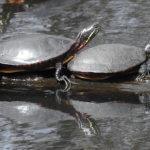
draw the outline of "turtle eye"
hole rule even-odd
[[[99,26],[98,22],[97,22],[93,24],[93,28],[99,28]]]
[[[99,32],[99,28],[100,28],[98,23],[95,23],[90,26],[86,28],[85,28],[80,32],[79,33],[76,38],[76,39],[80,39],[79,40],[81,39],[84,40],[88,40],[92,37],[93,37]]]

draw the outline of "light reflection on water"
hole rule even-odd
[[[120,92],[112,93],[108,91],[104,94],[100,92],[102,89],[93,93],[89,90],[76,92],[72,91],[68,93],[62,93],[59,100],[55,90],[50,90],[47,92],[42,91],[22,90],[21,86],[16,90],[8,87],[5,89],[2,83],[0,90],[0,149],[6,150],[47,149],[63,149],[67,150],[74,149],[88,149],[92,150],[101,149],[106,150],[111,149],[134,150],[149,150],[150,144],[149,140],[150,136],[150,117],[149,104],[150,98],[149,93],[140,93],[140,95],[134,93],[128,88],[129,93]],[[4,1],[0,2],[1,11],[0,16],[1,21],[0,28],[1,36],[3,37],[12,36],[16,34],[23,33],[27,34],[33,32],[41,32],[64,36],[71,38],[75,38],[77,34],[82,28],[91,24],[94,22],[98,22],[103,26],[104,32],[99,34],[91,43],[91,46],[102,43],[121,43],[143,47],[149,42],[150,36],[149,30],[150,18],[150,1],[138,0],[112,0],[108,1],[92,0],[75,0],[77,1],[69,0],[59,1],[50,0],[43,2],[39,1],[35,2],[25,0],[25,4],[9,4]]]

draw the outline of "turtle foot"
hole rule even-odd
[[[65,81],[65,88],[62,90],[65,92],[69,91],[71,87],[71,82],[68,78],[68,77],[64,75],[62,76],[64,83]]]
[[[150,73],[146,73],[148,74],[141,74],[136,77],[136,81],[142,81],[140,82],[147,81],[149,80],[150,82]]]
[[[141,74],[137,76],[135,80],[138,81],[144,81],[145,77],[145,74]]]
[[[61,91],[66,92],[68,92],[70,90],[72,83],[68,78],[68,77],[64,75],[58,78],[55,79],[59,82],[64,82],[65,83],[65,87],[62,89],[61,90]]]

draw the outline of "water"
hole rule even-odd
[[[71,90],[65,93],[60,90],[60,84],[56,83],[55,79],[39,75],[24,76],[15,74],[13,77],[10,75],[4,75],[1,80],[0,89],[0,149],[5,150],[28,150],[33,149],[38,150],[42,149],[47,150],[53,150],[57,149],[66,150],[97,150],[101,149],[105,150],[149,150],[150,144],[150,86],[149,82],[122,81],[118,82],[114,81],[106,82],[91,82],[74,79],[78,84],[72,86]],[[74,39],[80,30],[94,22],[98,22],[102,26],[104,31],[100,33],[88,46],[96,45],[102,43],[120,43],[142,47],[142,48],[149,42],[150,36],[149,26],[150,22],[150,1],[138,0],[104,0],[78,0],[74,1],[68,0],[61,1],[55,0],[45,0],[31,1],[25,0],[20,3],[8,3],[8,1],[2,0],[0,3],[0,31],[1,39],[22,33],[27,34],[38,32],[49,34],[60,35]]]
[[[110,88],[114,90],[108,92],[109,89],[104,91],[98,90],[94,93],[92,90],[84,89],[80,90],[74,87],[74,89],[66,93],[62,93],[61,90],[53,90],[45,88],[47,86],[40,88],[32,88],[34,87],[22,85],[21,88],[15,83],[9,87],[7,85],[3,85],[0,89],[0,128],[1,132],[0,139],[0,145],[1,149],[74,149],[149,149],[149,127],[150,115],[149,106],[147,100],[149,100],[149,95],[143,94],[139,95],[129,92],[123,91],[119,93],[113,88]]]

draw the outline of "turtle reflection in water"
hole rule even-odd
[[[29,123],[46,124],[50,124],[56,123],[60,121],[67,120],[75,120],[79,128],[85,135],[90,136],[99,135],[100,133],[99,128],[95,119],[87,115],[82,111],[82,112],[76,110],[72,104],[69,97],[69,93],[62,90],[50,91],[49,89],[49,91],[45,93],[28,89],[24,91],[20,90],[8,89],[4,89],[0,90],[1,97],[0,98],[0,113],[5,117],[15,121],[25,123]],[[22,96],[23,91],[24,92],[24,96]],[[17,92],[17,97],[16,95]]]
[[[81,129],[84,134],[88,136],[99,135],[100,133],[100,131],[96,121],[91,117],[85,113],[84,112],[76,111],[76,110],[72,104],[69,99],[68,92],[64,92],[64,90],[56,90],[56,100],[57,102],[60,106],[61,107],[66,109],[63,109],[63,112],[65,112],[69,110],[69,113],[74,117],[77,124],[79,128],[80,129]]]
[[[55,76],[57,81],[64,81],[66,85],[66,88],[70,87],[70,82],[68,78],[64,75],[60,76],[60,72],[62,68],[62,64],[66,63],[72,59],[75,53],[82,49],[98,32],[99,31],[99,27],[97,23],[95,23],[92,25],[82,30],[78,35],[74,43],[73,40],[66,38],[57,36],[47,35],[41,33],[37,34],[21,35],[3,40],[0,44],[0,72],[9,73],[15,72],[30,71],[35,71],[51,69],[56,67],[56,71]]]
[[[118,75],[128,74],[133,73],[139,70],[140,77],[139,75],[138,80],[143,78],[147,75],[149,74],[150,68],[148,62],[150,51],[150,44],[147,45],[144,50],[140,48],[134,46],[130,46],[121,44],[103,44],[87,49],[86,49],[78,53],[68,64],[68,69],[76,76],[80,78],[94,80],[98,80],[105,79]]]

